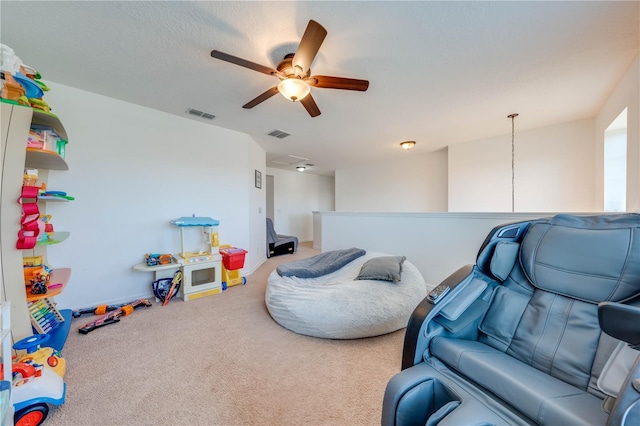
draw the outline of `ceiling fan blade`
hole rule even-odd
[[[306,80],[311,85],[320,88],[340,89],[345,90],[366,91],[369,86],[369,81],[365,80],[354,79],[338,77],[315,75]]]
[[[211,57],[219,59],[225,61],[247,68],[269,75],[276,75],[277,73],[276,69],[271,68],[240,58],[215,50],[211,51]]]
[[[278,91],[277,86],[272,88],[271,88],[266,91],[260,95],[243,106],[243,108],[248,109],[250,109],[254,107],[273,96],[278,93]]]
[[[295,54],[292,60],[292,64],[294,68],[299,68],[303,74],[308,71],[327,33],[326,29],[316,22],[317,21],[310,20],[305,31]]]
[[[315,117],[321,114],[321,113],[311,94],[309,94],[299,101],[304,107],[310,115],[311,117]]]

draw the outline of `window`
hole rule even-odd
[[[607,212],[622,212],[626,211],[627,150],[627,109],[625,108],[620,114],[607,128],[604,133],[604,210]]]

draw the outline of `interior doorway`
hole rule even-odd
[[[266,217],[274,221],[274,175],[266,175]]]

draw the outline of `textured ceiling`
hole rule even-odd
[[[451,144],[510,133],[511,124],[506,115],[517,111],[516,130],[525,130],[594,116],[638,53],[640,42],[640,3],[636,1],[570,2],[201,2],[113,2],[109,1],[19,2],[0,1],[1,41],[14,49],[21,59],[41,72],[44,79],[197,120],[184,112],[190,107],[217,115],[211,124],[250,134],[267,152],[267,167],[295,168],[268,161],[286,155],[308,158],[313,173],[332,174],[334,170],[366,162],[379,162],[437,150]],[[286,53],[294,52],[310,18],[326,27],[328,34],[312,67],[312,73],[370,80],[367,93],[316,88],[311,91],[323,115],[311,119],[302,106],[277,95],[249,111],[241,106],[278,82],[276,78],[209,57],[212,49],[218,50],[274,68]],[[409,139],[419,142],[410,153],[400,149],[399,142]],[[265,134],[277,128],[293,135],[278,140]]]

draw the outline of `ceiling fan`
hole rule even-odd
[[[216,50],[211,51],[212,57],[279,78],[280,82],[244,105],[243,108],[250,109],[279,93],[293,102],[300,101],[312,118],[322,114],[311,95],[311,87],[347,90],[366,91],[369,85],[368,80],[363,80],[329,76],[311,75],[310,67],[328,31],[315,21],[310,20],[295,53],[287,54],[275,69],[248,61]]]

